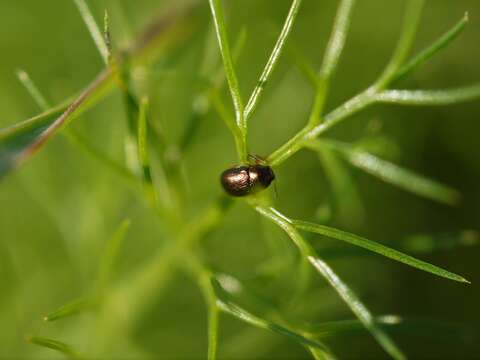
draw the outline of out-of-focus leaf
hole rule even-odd
[[[436,251],[446,251],[461,247],[468,247],[478,245],[479,241],[479,233],[474,230],[464,230],[458,232],[447,234],[417,234],[408,236],[399,241],[398,244],[401,248],[416,253],[430,253]]]
[[[470,340],[472,336],[471,330],[463,325],[443,322],[426,319],[421,319],[409,318],[405,319],[396,315],[377,316],[374,320],[378,326],[390,333],[409,336],[427,338],[450,341],[463,341]],[[361,322],[355,318],[351,320],[329,322],[312,326],[307,332],[312,336],[321,339],[335,338],[359,335],[365,333],[365,328]]]
[[[343,156],[354,166],[386,182],[418,195],[450,205],[458,203],[460,195],[456,190],[420,175],[368,153],[357,149],[348,144],[331,140],[326,140],[322,141],[316,140],[312,140],[305,145],[316,151],[321,150],[325,146],[334,150]]]
[[[59,308],[53,312],[49,314],[44,317],[44,321],[49,321],[47,322],[55,321],[79,314],[80,313],[91,310],[94,307],[95,303],[94,299],[80,299],[71,302]]]
[[[4,129],[0,129],[0,178],[27,160],[64,126],[95,104],[113,88],[115,75],[117,71],[117,67],[112,67],[100,73],[75,100],[66,102],[39,115]],[[157,48],[174,43],[185,36],[187,29],[191,29],[191,25],[181,21],[190,15],[192,9],[198,6],[199,1],[190,1],[190,4],[178,7],[166,14],[148,27],[131,45],[126,53],[131,61],[146,60],[142,57],[153,48],[152,43]],[[173,29],[184,30],[173,33]],[[158,42],[160,36],[164,41]],[[119,66],[124,59],[119,60]]]
[[[68,358],[77,360],[84,359],[84,357],[74,350],[71,346],[59,341],[52,339],[42,337],[32,336],[31,337],[27,337],[27,341],[31,343],[36,345],[54,350],[59,352],[67,356]]]

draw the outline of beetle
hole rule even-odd
[[[271,167],[266,164],[264,160],[256,156],[249,155],[249,158],[253,158],[256,162],[254,164],[242,165],[230,168],[224,171],[220,176],[221,183],[225,191],[231,196],[240,197],[255,193],[269,187],[272,182],[275,178],[275,175]]]

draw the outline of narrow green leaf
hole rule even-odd
[[[104,17],[104,29],[103,33],[105,46],[107,50],[107,64],[111,64],[112,58],[112,45],[110,28],[110,24],[109,15],[107,10],[105,10]]]
[[[361,237],[353,234],[329,227],[303,221],[295,220],[293,223],[295,227],[301,230],[315,233],[332,238],[347,242],[356,246],[358,246],[381,255],[435,275],[460,282],[469,283],[467,280],[460,276],[443,269],[400,252],[373,241]]]
[[[83,20],[105,64],[108,65],[109,61],[109,49],[102,34],[85,0],[73,0],[78,9]]]
[[[427,48],[416,56],[406,64],[397,72],[395,76],[392,80],[392,82],[400,81],[406,77],[416,69],[421,66],[425,63],[432,57],[440,51],[447,46],[461,34],[465,28],[468,22],[468,13],[466,13],[462,19],[451,29],[443,35]]]
[[[239,306],[231,302],[224,302],[218,299],[217,305],[222,311],[235,317],[253,326],[273,332],[290,338],[296,342],[309,347],[319,348],[325,351],[329,350],[320,342],[306,338],[306,337],[285,327],[264,319],[255,316]]]
[[[355,0],[342,0],[338,9],[332,33],[330,38],[319,74],[319,79],[316,94],[307,126],[311,128],[321,123],[323,119],[321,116],[328,93],[330,84],[330,80],[336,69],[345,44]]]
[[[33,336],[29,336],[26,340],[32,344],[51,349],[59,352],[67,356],[68,358],[77,360],[85,358],[78,354],[71,346],[59,341],[52,339],[41,337]]]
[[[331,36],[329,40],[320,71],[320,77],[323,79],[328,79],[332,76],[336,69],[345,44],[351,20],[353,10],[356,0],[342,0],[339,6]]]
[[[316,140],[306,142],[306,146],[317,151],[325,146],[335,150],[343,156],[354,166],[386,182],[401,188],[414,194],[447,204],[454,205],[458,203],[460,199],[460,194],[455,190],[449,187],[387,161],[379,158],[369,153],[359,150],[348,144],[331,140],[326,140],[322,141]]]
[[[404,18],[404,23],[400,39],[399,40],[395,51],[390,61],[382,75],[380,77],[376,84],[378,88],[383,89],[389,85],[403,64],[410,52],[418,29],[422,12],[426,0],[409,0],[406,6],[407,6]]]
[[[105,247],[104,252],[102,256],[99,268],[96,289],[98,294],[104,291],[108,285],[111,279],[121,246],[130,227],[131,223],[130,219],[126,219],[120,224],[112,236],[107,243]]]
[[[50,107],[46,99],[38,88],[32,80],[27,72],[19,69],[17,72],[17,76],[19,80],[29,93],[39,108],[43,111],[47,111]]]
[[[246,123],[243,114],[244,110],[244,106],[232,57],[226,28],[224,18],[222,4],[222,0],[209,0],[212,15],[217,36],[218,42],[224,65],[225,73],[230,90],[235,110],[237,126],[243,131],[246,131]]]
[[[480,84],[476,84],[474,85],[450,89],[436,90],[389,90],[383,91],[375,95],[375,100],[382,103],[388,103],[402,105],[431,106],[456,104],[456,103],[472,101],[480,98]]]
[[[84,312],[89,311],[95,306],[95,301],[92,299],[79,299],[60,307],[60,308],[45,316],[44,321],[50,322],[59,320],[79,314]]]
[[[244,110],[244,117],[246,122],[251,117],[256,108],[263,93],[264,89],[280,58],[284,48],[287,39],[290,33],[298,13],[302,0],[293,0],[288,14],[284,23],[283,27],[271,54],[255,87]]]
[[[312,264],[327,280],[330,284],[339,294],[357,317],[389,354],[395,359],[407,359],[401,351],[393,342],[387,334],[380,328],[376,324],[373,317],[367,308],[363,305],[355,294],[334,272],[325,262],[313,256],[309,256],[309,260]]]

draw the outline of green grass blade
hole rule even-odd
[[[63,354],[67,356],[68,358],[77,360],[85,358],[78,354],[71,346],[59,341],[52,339],[41,337],[33,336],[29,336],[31,337],[27,337],[27,341],[35,345],[54,350]]]
[[[120,224],[114,233],[106,244],[103,255],[102,255],[98,273],[98,275],[96,287],[97,293],[102,293],[106,289],[108,285],[111,280],[114,269],[122,244],[131,225],[130,219],[126,219]]]
[[[51,108],[46,99],[38,88],[32,80],[27,72],[23,70],[19,69],[16,74],[19,80],[29,93],[41,111],[46,111]]]
[[[91,310],[94,306],[94,301],[91,299],[80,299],[71,302],[61,307],[49,314],[44,317],[43,320],[49,322],[60,320],[69,317]]]
[[[78,9],[83,20],[97,48],[105,64],[108,65],[109,61],[110,54],[109,49],[103,36],[85,0],[73,0]]]
[[[343,51],[351,21],[352,13],[356,0],[344,0],[340,3],[333,29],[333,31],[329,40],[320,71],[320,78],[328,80],[334,73],[338,65],[339,60]]]
[[[428,60],[450,44],[453,41],[462,33],[466,26],[468,22],[468,13],[466,13],[462,19],[451,29],[444,34],[432,44],[427,48],[416,56],[401,68],[396,74],[392,81],[393,82],[399,81],[403,79],[412,73],[416,69],[428,61]]]
[[[295,227],[301,230],[318,234],[335,239],[337,239],[368,250],[418,269],[441,277],[460,282],[469,283],[469,281],[458,275],[403,253],[385,246],[381,244],[344,231],[329,227],[308,222],[295,220],[293,223]]]
[[[420,175],[368,153],[357,149],[348,144],[330,140],[322,141],[315,140],[307,143],[307,147],[316,150],[320,149],[325,146],[333,149],[338,152],[343,156],[354,166],[388,183],[420,196],[446,204],[453,205],[457,204],[460,199],[460,194],[456,190]]]
[[[378,327],[374,320],[374,318],[369,311],[360,301],[356,295],[334,272],[325,262],[314,256],[309,256],[309,260],[312,264],[327,280],[330,284],[339,294],[352,311],[363,324],[383,347],[387,353],[395,359],[406,359],[405,355],[400,350],[383,330]]]
[[[256,108],[263,93],[264,89],[280,58],[284,48],[287,39],[290,33],[298,13],[302,0],[293,0],[289,11],[280,34],[268,60],[254,90],[253,91],[245,108],[244,113],[245,122],[251,117]]]
[[[410,52],[418,29],[422,12],[426,0],[409,0],[406,5],[407,7],[404,19],[403,29],[399,41],[392,57],[384,72],[376,83],[377,88],[383,89],[389,85],[403,64]]]
[[[212,15],[217,36],[219,46],[225,70],[225,73],[234,105],[237,126],[244,132],[246,131],[246,122],[243,114],[244,110],[244,106],[232,57],[226,28],[224,18],[222,4],[222,0],[209,0]]]
[[[427,106],[448,105],[476,100],[480,98],[480,84],[476,84],[468,86],[450,89],[434,90],[388,90],[381,92],[375,96],[376,101],[383,103],[386,103],[402,105]]]

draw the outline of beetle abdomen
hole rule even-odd
[[[225,170],[221,176],[221,182],[223,187],[227,193],[233,196],[244,196],[250,193],[251,187],[252,185],[250,181],[249,166],[240,166]]]

